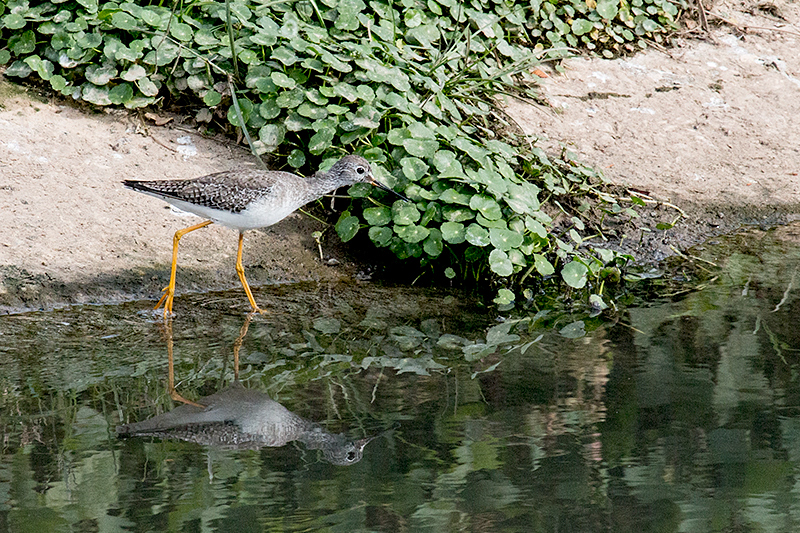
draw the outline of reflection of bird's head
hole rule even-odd
[[[342,466],[350,466],[362,460],[364,447],[375,437],[361,439],[354,441],[346,440],[343,434],[339,434],[331,444],[323,448],[323,453],[327,461],[335,465]]]

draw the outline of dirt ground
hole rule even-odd
[[[627,239],[622,248],[642,260],[657,261],[716,235],[733,232],[744,224],[768,227],[800,219],[800,3],[779,1],[773,2],[718,2],[708,11],[711,33],[694,32],[674,41],[671,49],[653,48],[634,56],[610,61],[596,58],[577,58],[566,62],[564,74],[554,74],[540,83],[550,109],[509,101],[509,113],[525,133],[537,139],[537,145],[553,153],[566,148],[603,172],[609,180],[678,207],[686,214],[671,231],[656,230],[657,222],[673,222],[680,212],[669,206],[645,211],[636,228],[624,227]]]
[[[651,204],[635,227],[627,229],[621,246],[643,261],[654,261],[746,224],[769,226],[800,220],[800,3],[781,1],[771,2],[718,2],[708,11],[711,33],[695,32],[675,40],[671,49],[651,49],[632,57],[613,60],[577,58],[563,62],[565,72],[541,80],[542,94],[553,108],[508,101],[509,114],[537,145],[553,153],[568,148],[588,164],[600,168],[611,182],[633,189],[665,204]],[[232,143],[207,139],[174,121],[161,127],[121,109],[89,113],[0,81],[0,313],[78,303],[104,303],[157,296],[168,278],[173,232],[198,220],[174,213],[158,200],[122,188],[121,179],[188,178],[252,163],[248,152]],[[323,225],[303,215],[295,215],[271,228],[246,233],[244,264],[252,286],[299,281],[360,278],[362,266],[351,261],[336,247],[323,240],[323,261],[311,234]],[[233,288],[239,285],[234,269],[237,235],[215,224],[182,239],[177,292]],[[672,230],[656,230],[655,222],[675,219],[680,211],[686,214]]]

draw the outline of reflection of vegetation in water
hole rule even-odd
[[[797,469],[799,443],[797,430],[799,338],[797,328],[799,300],[794,282],[800,259],[800,252],[768,231],[726,237],[721,245],[693,252],[714,264],[704,275],[718,279],[711,285],[669,304],[628,309],[631,326],[642,334],[626,334],[615,340],[615,367],[610,376],[606,401],[609,416],[601,426],[605,454],[611,465],[620,465],[624,474],[617,482],[642,502],[666,497],[678,505],[683,516],[682,530],[695,531],[740,529],[783,530],[781,524],[798,524],[800,517],[792,473]],[[700,272],[689,264],[682,267],[681,273],[695,280]]]

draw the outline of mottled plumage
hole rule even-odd
[[[148,436],[163,438],[173,438],[200,444],[240,449],[253,449],[282,446],[292,441],[302,442],[308,449],[320,449],[328,462],[339,465],[351,465],[361,460],[364,448],[371,439],[349,440],[342,434],[330,434],[319,425],[303,418],[287,409],[264,393],[244,387],[236,380],[231,386],[215,394],[198,400],[201,407],[187,404],[179,406],[173,410],[138,423],[122,425],[115,428],[119,437]]]
[[[129,188],[168,200],[173,199],[211,208],[238,213],[246,209],[253,200],[270,195],[274,188],[276,182],[284,182],[301,180],[295,175],[287,172],[242,169],[215,173],[194,179],[184,180],[138,181],[127,180],[123,182]]]
[[[164,317],[171,315],[174,295],[178,242],[184,234],[214,222],[240,231],[236,269],[253,310],[263,312],[256,304],[245,278],[241,261],[243,234],[246,230],[270,226],[280,221],[304,205],[340,187],[360,182],[369,183],[392,192],[390,188],[375,180],[369,163],[362,157],[348,154],[335,163],[328,172],[318,172],[310,178],[303,178],[287,172],[244,169],[222,172],[188,180],[124,181],[126,187],[161,199],[182,210],[195,214],[209,220],[176,232],[173,243],[173,259],[170,283],[156,309],[164,302]]]

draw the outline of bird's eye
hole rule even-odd
[[[366,169],[362,166],[360,166],[356,168],[356,170],[357,174],[362,175],[366,172]]]
[[[351,451],[347,453],[347,459],[348,461],[352,461],[355,460],[356,456],[356,453],[352,451]]]

